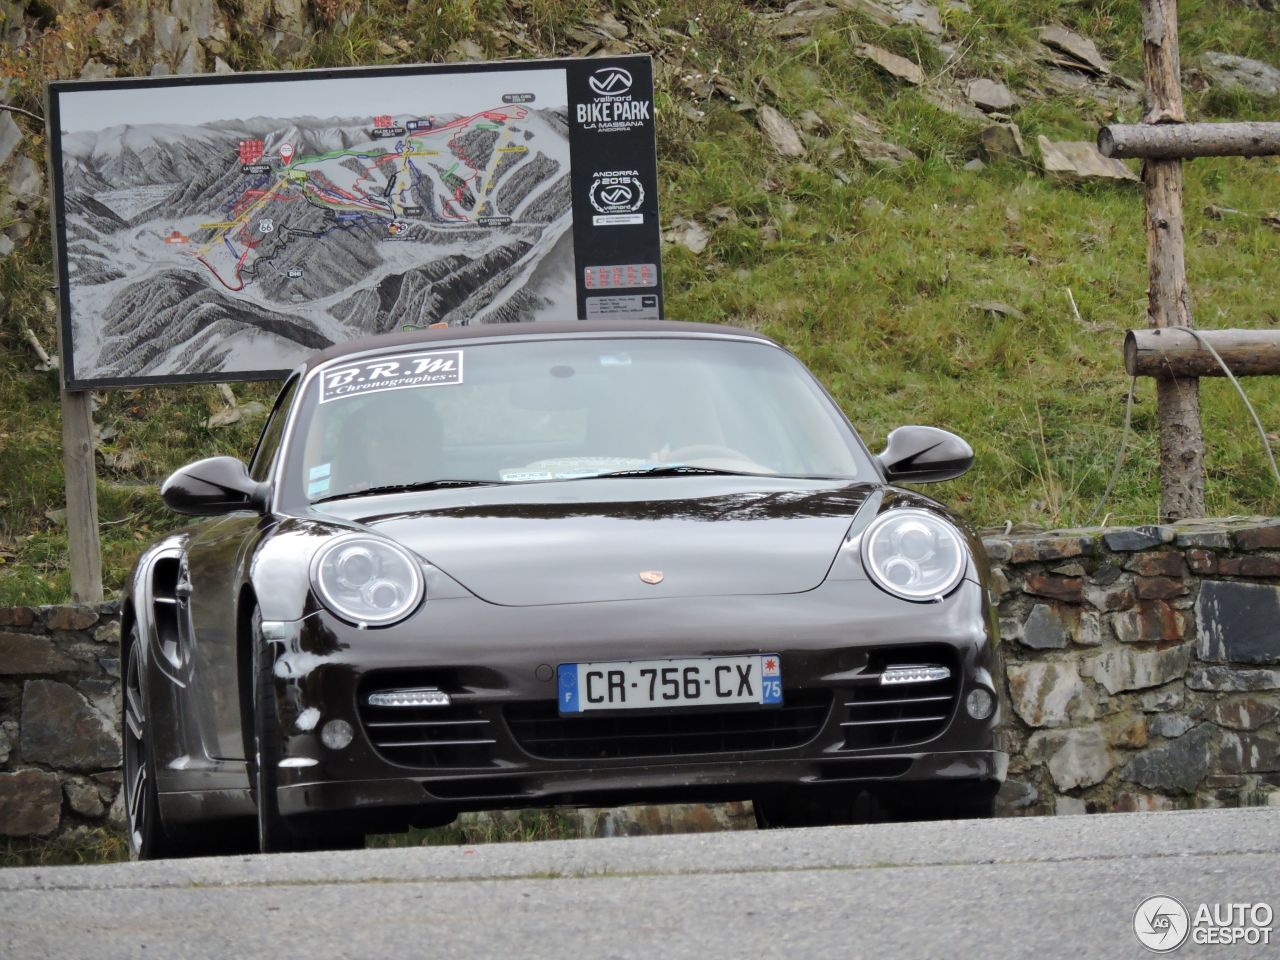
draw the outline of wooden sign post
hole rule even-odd
[[[78,602],[97,602],[103,599],[102,572],[96,489],[96,471],[92,419],[92,398],[90,392],[63,389],[61,395],[63,455],[66,496],[66,518],[69,544],[72,599]]]
[[[1098,136],[1098,147],[1105,156],[1143,158],[1149,274],[1148,323],[1153,333],[1166,328],[1193,327],[1186,277],[1182,203],[1182,159],[1198,156],[1255,156],[1280,153],[1280,124],[1186,124],[1181,87],[1176,0],[1141,0],[1146,92],[1144,124],[1103,127]],[[1142,338],[1146,344],[1177,342],[1184,352],[1201,353],[1207,363],[1183,365],[1179,370],[1161,362],[1147,366],[1157,383],[1157,407],[1160,426],[1160,518],[1162,522],[1205,516],[1204,442],[1201,426],[1197,375],[1215,360],[1197,339],[1197,350],[1185,344],[1194,337]],[[1138,344],[1126,348],[1126,357],[1134,356],[1132,373],[1137,374]]]

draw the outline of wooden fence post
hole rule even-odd
[[[1146,226],[1149,267],[1149,326],[1192,326],[1186,278],[1182,207],[1182,160],[1146,158],[1143,165],[1147,217]],[[1197,378],[1157,377],[1157,403],[1160,426],[1160,520],[1165,521],[1205,516],[1204,449]],[[1142,0],[1142,19],[1146,88],[1146,124],[1184,124],[1185,119],[1180,76],[1176,0]]]

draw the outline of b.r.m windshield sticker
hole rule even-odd
[[[322,377],[320,403],[377,392],[408,388],[459,384],[463,383],[463,350],[449,351],[430,351],[368,360],[344,365],[325,371]]]

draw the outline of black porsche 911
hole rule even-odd
[[[956,436],[927,426],[896,429],[879,457],[870,454],[838,407],[796,357],[761,335],[733,328],[669,322],[547,323],[421,331],[362,340],[316,354],[287,379],[248,466],[228,456],[201,460],[171,475],[161,493],[173,510],[210,517],[148,547],[129,580],[123,624],[125,783],[131,851],[143,859],[207,848],[212,838],[254,835],[262,851],[360,844],[365,834],[447,823],[460,811],[534,806],[752,799],[761,827],[850,822],[869,817],[990,816],[1008,758],[997,750],[996,630],[981,542],[940,504],[893,484],[950,479],[971,466],[972,450]]]

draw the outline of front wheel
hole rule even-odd
[[[128,631],[124,661],[124,681],[121,735],[123,747],[124,797],[130,858],[134,860],[158,859],[175,855],[174,847],[164,832],[160,819],[155,785],[154,766],[148,721],[148,694],[146,678],[145,652],[136,623]]]

